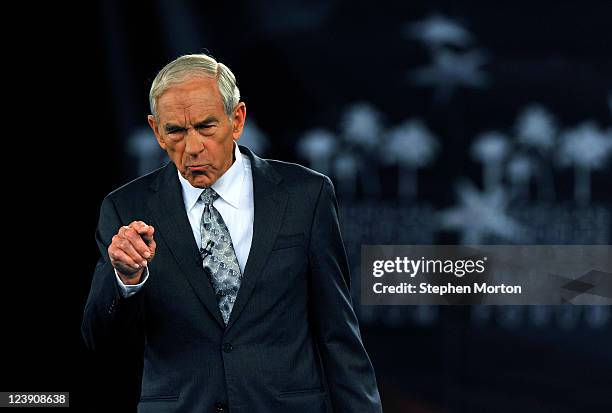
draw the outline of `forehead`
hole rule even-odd
[[[158,99],[157,104],[157,112],[161,119],[170,119],[176,117],[183,119],[187,116],[192,117],[196,117],[203,116],[207,114],[215,114],[220,115],[223,111],[222,99],[215,79],[211,77],[193,77],[178,83],[170,85]]]

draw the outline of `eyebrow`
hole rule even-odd
[[[212,123],[218,122],[218,120],[215,115],[210,115],[205,118],[205,119],[201,121],[196,123],[194,126],[196,128],[203,127],[201,126],[206,126]]]
[[[194,128],[198,128],[206,126],[212,123],[218,122],[218,120],[215,115],[210,115],[205,118],[205,119],[194,124]],[[178,125],[170,123],[169,123],[164,126],[164,130],[168,133],[173,132],[185,130],[185,127]]]
[[[182,130],[186,129],[185,128],[181,126],[173,124],[166,124],[164,127],[164,131],[165,129],[166,133],[174,132]]]

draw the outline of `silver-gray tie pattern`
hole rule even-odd
[[[200,225],[202,246],[200,250],[202,257],[204,269],[212,284],[224,322],[227,324],[240,287],[242,276],[228,229],[219,212],[212,204],[220,196],[210,187],[206,187],[199,198],[205,203]]]

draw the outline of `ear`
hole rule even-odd
[[[234,111],[232,122],[233,130],[232,132],[234,141],[237,141],[240,137],[243,131],[244,126],[246,118],[246,106],[244,102],[239,102]]]
[[[158,143],[163,150],[166,150],[166,144],[164,141],[162,136],[160,135],[159,126],[154,116],[150,115],[148,115],[147,119],[150,126],[153,131],[158,142]]]

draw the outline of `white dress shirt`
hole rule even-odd
[[[244,272],[252,241],[254,214],[254,202],[252,174],[250,160],[241,154],[238,146],[234,141],[234,151],[235,161],[230,167],[211,187],[220,195],[212,205],[218,210],[228,228],[241,272]],[[204,204],[199,198],[204,189],[194,187],[178,172],[178,178],[181,184],[184,204],[185,208],[195,241],[199,250],[201,246],[200,222],[204,209]],[[143,286],[149,275],[148,268],[145,268],[142,281],[135,285],[125,285],[115,271],[117,282],[122,294],[126,298],[136,294]]]

